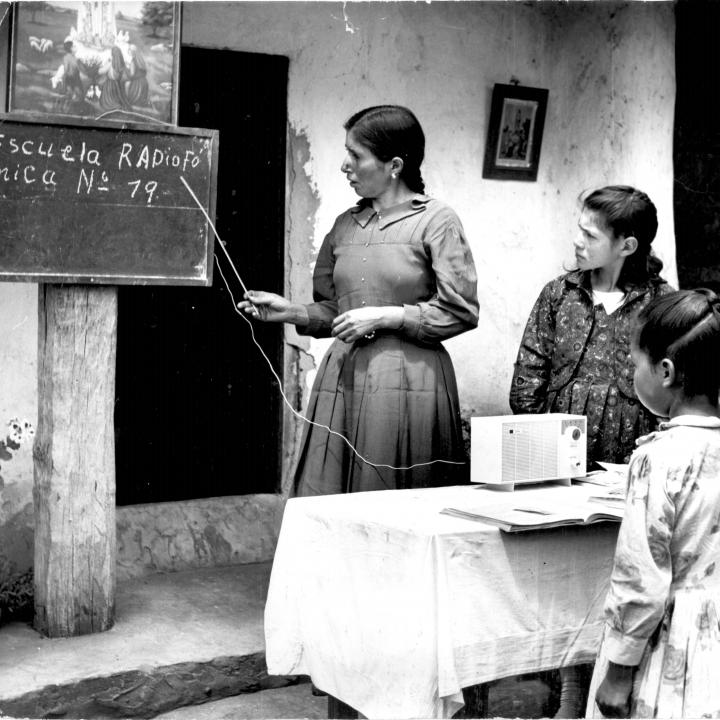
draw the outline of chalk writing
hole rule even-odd
[[[44,127],[39,136],[30,137],[0,131],[0,184],[37,185],[49,193],[55,193],[61,185],[74,189],[75,195],[86,197],[92,194],[112,194],[116,202],[141,200],[148,206],[161,198],[167,200],[165,191],[169,172],[174,171],[173,183],[177,183],[177,175],[191,176],[199,167],[206,172],[210,158],[210,140],[202,139],[193,143],[192,147],[178,147],[177,141],[170,145],[165,137],[159,137],[156,142],[129,142],[121,132],[113,143],[107,146],[106,141],[94,143],[81,137],[93,131],[54,126]],[[139,195],[137,191],[142,186],[144,192]],[[133,177],[128,179],[127,172],[132,172]]]
[[[149,181],[144,185],[144,189],[148,196],[147,203],[150,204],[152,200],[152,196],[157,188],[157,181]],[[128,182],[128,185],[135,186],[132,192],[132,196],[134,197],[136,193],[142,182],[141,180],[137,180]]]
[[[183,173],[187,172],[189,168],[195,168],[202,162],[199,154],[187,149],[182,157],[178,154],[171,152],[169,147],[165,150],[144,145],[139,149],[133,148],[131,143],[123,143],[117,167],[122,167],[124,162],[130,167],[149,169],[154,169],[159,166],[171,167],[178,169]]]

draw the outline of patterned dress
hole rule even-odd
[[[307,417],[318,425],[305,425],[293,491],[297,496],[458,484],[467,476],[457,388],[452,362],[441,341],[476,327],[478,311],[475,267],[458,215],[442,202],[419,194],[407,202],[377,213],[366,200],[339,216],[320,249],[314,272],[314,303],[308,305],[309,325],[302,331],[316,337],[330,337],[333,318],[347,310],[368,306],[403,306],[404,321],[399,331],[377,332],[373,338],[349,344],[336,339],[321,362],[310,397]],[[438,459],[460,464],[437,463],[403,471],[377,465],[403,467]],[[347,439],[367,462],[357,456],[342,438],[327,431],[326,426]]]
[[[587,717],[603,717],[594,702],[597,687],[606,674],[608,661],[637,667],[631,700],[631,717],[695,718],[720,716],[720,685],[717,674],[720,663],[720,424],[718,418],[687,415],[661,424],[661,430],[642,440],[630,463],[627,506],[620,530],[605,611],[606,625],[592,680],[587,709]]]
[[[635,317],[654,297],[670,292],[674,289],[658,277],[630,289],[620,307],[609,315],[602,304],[594,304],[588,272],[574,271],[551,281],[542,291],[529,317],[516,360],[510,395],[510,405],[514,413],[563,412],[587,416],[587,461],[628,462],[637,438],[654,429],[656,419],[639,402],[633,388],[634,367],[629,353]]]

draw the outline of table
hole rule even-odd
[[[507,493],[475,486],[457,486],[448,488],[384,491],[292,499],[287,502],[273,566],[265,612],[266,655],[269,674],[309,674],[316,685],[369,718],[450,718],[463,704],[461,688],[513,675],[593,661],[600,637],[602,612],[619,524],[609,523],[510,534],[486,524],[441,514],[443,507],[508,501]],[[547,485],[519,488],[513,492],[525,502],[540,496],[544,501],[579,488]]]

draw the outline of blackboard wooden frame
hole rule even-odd
[[[219,136],[216,130],[192,128],[159,129],[151,124],[101,122],[73,124],[0,115],[0,281],[113,285],[189,285],[208,286],[212,284],[214,234],[205,214],[214,222]],[[183,176],[200,202],[202,210],[181,181]]]

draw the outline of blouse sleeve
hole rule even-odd
[[[425,249],[429,256],[435,278],[435,293],[427,300],[412,304],[405,304],[402,332],[423,342],[435,342],[450,338],[477,326],[479,307],[477,296],[477,278],[473,258],[460,221],[450,209],[428,226],[424,240]]]
[[[513,413],[541,413],[544,409],[552,364],[551,360],[555,339],[555,319],[551,299],[551,283],[544,288],[536,301],[528,319],[519,348],[514,368],[509,401]]]
[[[298,334],[309,335],[319,338],[331,337],[332,322],[338,314],[338,306],[333,276],[334,268],[334,255],[332,247],[332,231],[325,238],[322,244],[317,258],[313,275],[313,303],[306,305],[309,321],[306,326],[297,328]]]
[[[660,475],[668,476],[667,469],[656,463],[652,465],[645,452],[635,451],[629,467],[627,504],[619,533],[609,591],[606,599],[605,616],[608,629],[604,646],[609,660],[622,665],[635,666],[639,664],[648,641],[660,622],[664,613],[672,579],[671,546],[672,530],[675,524],[675,504],[669,494],[667,484]]]

